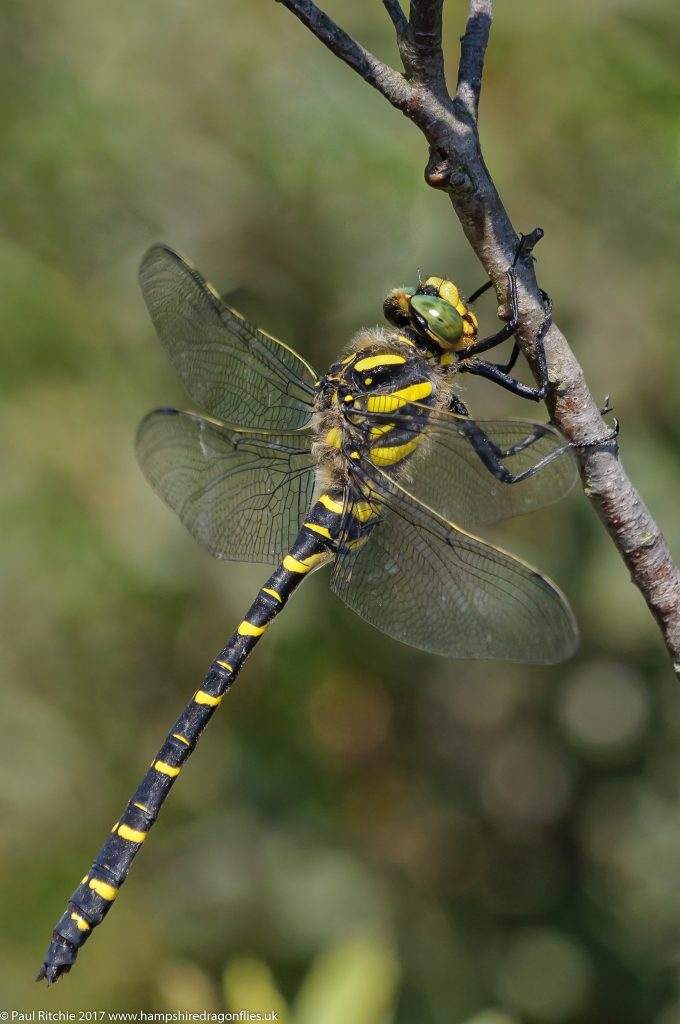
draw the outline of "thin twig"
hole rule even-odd
[[[493,283],[501,303],[506,307],[507,268],[511,265],[519,240],[483,160],[477,129],[477,116],[484,60],[492,17],[492,0],[469,0],[469,13],[462,48],[455,102],[448,99],[441,55],[441,17],[443,0],[412,0],[406,31],[398,30],[399,49],[407,80],[363,49],[307,0],[281,0],[319,39],[412,120],[424,134],[430,149],[425,181],[448,194],[468,240]],[[553,421],[574,445],[580,465],[585,492],[613,540],[661,630],[675,670],[680,678],[680,574],[659,530],[619,462],[617,448],[584,379],[583,373],[559,328],[553,323],[544,339],[551,387],[546,402]],[[543,304],[531,259],[516,266],[520,326],[516,335],[532,368],[536,369],[534,341],[543,317]],[[402,25],[393,0],[383,0],[394,24]]]
[[[354,40],[338,26],[310,0],[276,0],[288,9],[332,52],[354,70],[369,84],[378,90],[394,106],[401,110],[405,110],[412,96],[412,91],[402,75],[384,63]]]
[[[398,39],[403,38],[408,30],[409,22],[404,13],[398,0],[383,0],[383,4],[395,27]]]
[[[458,112],[465,112],[475,125],[477,120],[484,62],[492,20],[492,0],[470,0],[468,20],[465,33],[461,40],[461,51],[455,100]]]

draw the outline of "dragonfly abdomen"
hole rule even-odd
[[[201,684],[168,734],[163,744],[87,873],[71,897],[66,910],[55,927],[51,944],[37,980],[46,978],[49,985],[71,969],[79,949],[110,909],[171,788],[194,749],[200,736],[259,639],[305,577],[312,571],[333,558],[343,519],[344,506],[342,490],[323,492],[313,505],[290,551],[259,591],[253,603],[225,646],[212,662]]]

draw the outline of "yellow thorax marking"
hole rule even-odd
[[[413,402],[432,395],[432,383],[428,381],[422,381],[386,395],[376,395],[367,399],[367,408],[368,412],[389,413],[409,402]]]
[[[360,360],[355,364],[354,369],[360,373],[365,372],[384,365],[400,365],[406,362],[405,358],[395,353],[384,353],[367,357]]]
[[[326,434],[326,443],[338,449],[341,447],[342,439],[342,432],[340,428],[336,427],[332,427]]]
[[[386,466],[391,465],[400,461],[413,452],[424,436],[422,434],[416,436],[410,442],[397,446],[376,447],[371,449],[371,458],[375,465],[380,466]]]

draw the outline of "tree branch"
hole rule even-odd
[[[412,97],[412,91],[402,75],[381,61],[349,36],[310,0],[275,0],[289,10],[329,49],[362,77],[365,81],[376,89],[396,108],[404,111]]]
[[[415,84],[426,86],[438,97],[449,100],[446,85],[442,44],[442,16],[443,0],[411,0],[410,6],[409,25],[404,42],[400,47],[400,53],[406,74]]]
[[[424,177],[431,186],[447,193],[470,244],[494,285],[500,302],[507,313],[507,271],[520,243],[483,160],[476,126],[484,60],[492,18],[492,0],[469,0],[469,13],[462,45],[455,100],[451,102],[446,87],[441,44],[443,0],[411,0],[408,20],[395,0],[382,0],[397,31],[398,44],[406,78],[382,63],[343,32],[309,0],[280,0],[326,45],[419,127],[429,144],[429,158]],[[680,575],[660,531],[619,462],[617,448],[584,379],[583,373],[559,328],[553,323],[544,340],[551,386],[546,401],[553,422],[573,445],[579,461],[585,492],[615,544],[661,630],[675,670],[680,678]],[[520,325],[516,335],[531,366],[536,370],[534,339],[543,318],[543,304],[531,260],[521,261],[516,266]]]
[[[469,13],[465,34],[461,39],[461,54],[455,98],[458,114],[467,114],[473,124],[477,123],[478,109],[485,55],[492,21],[492,0],[470,0]]]
[[[398,39],[402,38],[406,33],[409,26],[409,22],[403,12],[398,0],[383,0],[383,3],[396,29]]]

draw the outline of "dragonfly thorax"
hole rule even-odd
[[[395,468],[416,451],[423,437],[429,410],[446,406],[451,392],[448,376],[407,337],[396,331],[377,328],[360,332],[353,341],[351,352],[332,366],[318,384],[315,403],[316,413],[314,422],[315,440],[313,453],[324,472],[324,485],[345,485],[348,474],[348,460],[367,458],[375,465]]]

